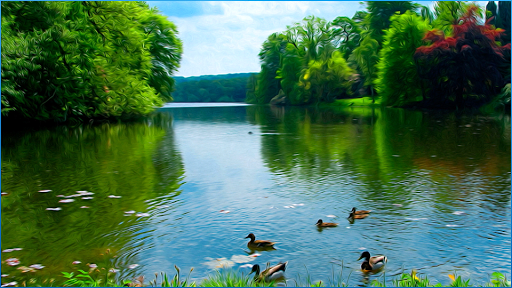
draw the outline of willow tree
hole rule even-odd
[[[427,21],[418,16],[412,12],[408,11],[404,14],[398,15],[391,17],[391,26],[386,32],[384,39],[383,47],[379,54],[380,61],[377,65],[378,72],[375,83],[378,93],[382,98],[383,105],[401,106],[410,102],[422,100],[423,91],[427,86],[422,84],[424,80],[420,79],[418,75],[414,59],[414,54],[417,48],[423,44],[423,38],[426,32],[431,29]]]

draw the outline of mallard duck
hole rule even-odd
[[[327,223],[329,222],[324,223],[322,219],[319,219],[317,223],[315,224],[319,227],[334,227],[338,226],[338,223]]]
[[[362,219],[367,217],[368,216],[370,215],[368,214],[363,214],[357,215],[353,213],[355,212],[351,212],[348,218],[351,219]]]
[[[385,256],[375,256],[371,257],[369,252],[368,251],[364,251],[358,260],[365,258],[361,265],[361,269],[365,272],[368,272],[377,270],[383,267],[387,261],[387,257]]]
[[[280,278],[284,276],[284,273],[286,269],[287,262],[283,263],[280,263],[274,266],[270,267],[266,269],[262,272],[260,274],[260,266],[256,263],[252,268],[251,272],[248,274],[255,273],[255,277],[254,277],[256,281],[262,281],[262,280],[266,282],[273,281]]]
[[[248,247],[259,247],[263,248],[268,247],[273,247],[273,245],[277,242],[273,242],[266,240],[255,240],[255,235],[252,233],[251,233],[245,238],[249,238],[251,239],[248,243]]]
[[[352,212],[357,215],[365,214],[369,214],[372,210],[362,210],[356,211],[356,207],[353,207],[351,211]]]

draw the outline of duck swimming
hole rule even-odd
[[[361,268],[364,272],[368,272],[378,270],[382,268],[385,264],[386,261],[387,263],[387,258],[388,257],[379,255],[380,256],[375,256],[371,257],[369,252],[368,251],[364,251],[358,260],[362,259],[362,258],[366,259],[361,263]]]
[[[255,240],[255,235],[252,233],[251,233],[245,238],[249,238],[251,239],[248,243],[248,247],[251,248],[273,248],[273,245],[277,242],[273,242],[266,240]]]
[[[357,215],[365,214],[369,214],[372,210],[362,210],[356,211],[356,207],[353,207],[351,211],[352,212]]]
[[[262,281],[269,282],[283,277],[286,269],[287,262],[283,263],[279,263],[276,265],[268,268],[264,270],[264,271],[260,273],[260,266],[256,263],[252,268],[251,272],[248,274],[255,273],[255,277],[254,277],[256,281]]]
[[[322,219],[319,219],[317,223],[314,225],[317,225],[319,227],[334,227],[338,226],[338,223],[330,223],[328,222],[324,223]]]
[[[365,218],[370,215],[368,214],[362,214],[358,215],[353,212],[351,212],[348,218],[349,220],[358,219],[363,219]]]

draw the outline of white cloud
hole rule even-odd
[[[174,14],[168,18],[177,25],[180,38],[184,45],[181,67],[175,75],[182,76],[213,75],[218,74],[254,72],[258,72],[260,68],[258,54],[262,44],[270,34],[283,31],[289,26],[311,15],[323,18],[330,21],[339,16],[345,16],[352,17],[356,11],[363,9],[358,1],[345,2],[341,1],[316,2],[298,1],[237,1],[219,2],[213,1],[203,3],[202,7],[209,7],[218,12],[208,15],[182,16]],[[160,7],[163,14],[167,15],[164,7],[166,2],[151,2],[151,4]],[[195,0],[194,6],[199,6]],[[179,4],[184,5],[185,1]]]

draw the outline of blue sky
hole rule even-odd
[[[307,16],[313,15],[331,21],[340,16],[352,17],[359,10],[364,10],[364,6],[358,1],[214,1],[149,1],[148,5],[158,7],[162,14],[177,25],[179,33],[178,37],[183,41],[183,52],[181,66],[175,76],[189,76],[210,75],[234,73],[259,72],[260,68],[258,54],[262,44],[271,33],[284,31],[290,25],[300,21]],[[432,2],[418,2],[430,6]]]

